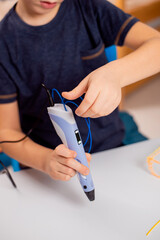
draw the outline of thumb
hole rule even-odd
[[[66,92],[62,92],[62,96],[67,99],[69,100],[73,100],[78,98],[84,94],[87,90],[88,84],[88,76],[82,80],[78,85],[78,86],[73,89],[72,91]]]

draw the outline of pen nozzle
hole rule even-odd
[[[89,192],[85,192],[86,195],[90,201],[94,201],[95,199],[95,191],[93,190]]]

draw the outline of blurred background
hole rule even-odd
[[[134,118],[139,128],[140,132],[149,138],[155,138],[160,137],[160,74],[156,75],[138,82],[127,87],[123,89],[123,95],[122,102],[120,106],[120,110],[129,112]],[[122,9],[138,18],[143,22],[156,29],[160,32],[160,0],[109,0],[114,4]],[[15,4],[16,0],[0,0],[0,22],[10,8]],[[117,49],[118,58],[122,57],[130,52],[131,50],[124,47],[118,48]],[[152,64],[152,59],[150,59],[150,60]]]

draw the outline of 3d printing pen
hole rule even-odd
[[[77,153],[76,160],[82,164],[88,167],[88,163],[86,157],[83,145],[79,131],[72,111],[70,107],[66,105],[66,110],[64,109],[64,105],[62,104],[54,104],[52,98],[48,89],[43,85],[47,91],[48,96],[50,100],[51,105],[52,106],[47,108],[49,116],[54,127],[57,133],[64,145],[70,149],[75,151]],[[92,201],[95,199],[95,194],[93,181],[90,172],[89,174],[85,176],[77,172],[79,180],[82,187],[89,200]]]

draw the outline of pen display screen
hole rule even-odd
[[[81,144],[81,140],[80,135],[78,130],[79,129],[75,130],[75,133],[78,144]]]

